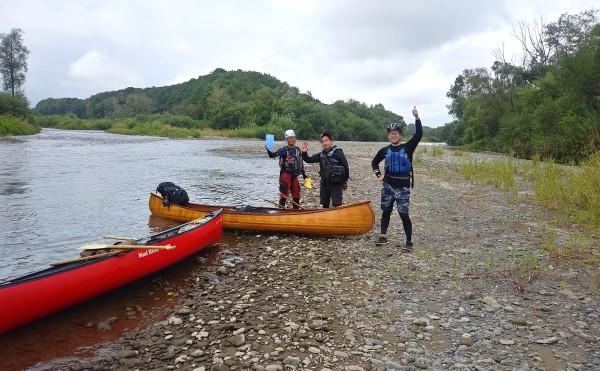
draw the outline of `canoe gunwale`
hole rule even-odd
[[[156,216],[179,221],[187,221],[213,210],[218,207],[224,209],[223,220],[225,229],[270,233],[284,233],[300,235],[339,236],[359,235],[369,232],[374,225],[375,217],[370,201],[365,200],[332,208],[308,209],[278,209],[267,207],[254,207],[254,211],[233,211],[234,206],[217,206],[189,203],[184,206],[173,204],[166,206],[162,204],[163,198],[155,192],[150,192],[149,207],[152,214]]]
[[[0,289],[9,287],[20,284],[34,281],[51,277],[55,275],[63,273],[99,263],[111,259],[119,258],[132,253],[147,250],[151,250],[152,246],[171,239],[176,238],[195,231],[211,221],[217,217],[222,213],[222,209],[218,209],[206,215],[201,222],[196,222],[192,228],[179,232],[182,228],[191,223],[190,221],[164,231],[136,240],[137,241],[146,241],[139,246],[147,246],[146,248],[142,248],[135,250],[122,250],[122,254],[102,257],[95,259],[77,261],[40,270],[0,282]],[[118,242],[113,245],[117,246],[122,242]]]

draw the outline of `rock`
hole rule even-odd
[[[545,339],[539,339],[534,341],[538,344],[546,345],[551,344],[558,342],[559,339],[556,337],[552,337]]]
[[[109,323],[105,322],[101,322],[96,325],[98,331],[105,332],[109,331],[113,328],[112,327]]]
[[[475,299],[475,294],[473,292],[467,291],[462,297],[463,300],[471,300]]]
[[[426,318],[421,317],[421,318],[414,319],[412,323],[418,326],[428,326],[429,324],[429,320]]]
[[[232,345],[238,347],[239,347],[245,344],[246,341],[245,336],[244,334],[239,334],[232,336],[229,340]]]
[[[523,326],[527,325],[527,321],[525,318],[521,317],[516,317],[511,320],[511,322],[514,324],[519,326]]]
[[[468,350],[468,346],[466,345],[460,345],[457,349],[456,353],[462,353]]]
[[[178,309],[177,313],[180,314],[188,314],[192,312],[192,309],[186,306],[183,307],[179,309]]]
[[[461,337],[460,344],[463,345],[471,347],[475,342],[472,337],[469,333],[463,333]]]
[[[168,320],[168,323],[172,325],[179,325],[183,323],[183,320],[181,318],[174,316],[170,316]]]
[[[136,358],[123,358],[119,360],[119,363],[128,368],[132,368],[136,366],[139,362],[140,361]]]
[[[500,339],[499,342],[500,344],[505,345],[513,345],[515,344],[514,340],[502,339]]]
[[[498,303],[496,299],[490,296],[486,296],[482,298],[482,302],[492,307],[498,306]]]
[[[193,351],[189,354],[193,357],[201,357],[205,355],[206,353],[205,351],[200,349],[197,349]]]
[[[228,269],[226,267],[222,266],[217,269],[217,273],[223,275],[228,274]]]
[[[310,353],[317,354],[318,354],[322,351],[318,348],[314,347],[309,347],[308,350]]]
[[[325,324],[325,322],[321,320],[314,320],[309,324],[309,328],[313,330],[318,330],[322,328]]]
[[[296,366],[300,365],[301,361],[299,357],[295,357],[289,356],[283,360],[283,364],[287,366]]]
[[[236,330],[233,332],[233,335],[237,335],[245,333],[246,329],[245,328],[241,328]]]
[[[279,365],[273,364],[274,365],[269,365],[265,367],[265,371],[282,371],[283,369],[283,367]]]
[[[130,349],[126,350],[123,350],[118,354],[118,358],[132,358],[137,356],[138,354],[138,352],[134,350]]]
[[[382,345],[383,343],[383,341],[379,339],[373,339],[369,338],[366,340],[366,344],[369,346],[373,346]]]

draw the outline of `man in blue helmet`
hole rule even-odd
[[[411,251],[413,246],[412,237],[412,224],[409,214],[409,208],[411,181],[413,177],[412,166],[413,154],[423,135],[422,125],[415,105],[412,112],[415,119],[416,133],[407,143],[401,143],[402,137],[402,126],[396,123],[392,123],[387,126],[388,138],[391,144],[380,149],[372,160],[372,168],[374,173],[383,184],[381,192],[381,207],[382,211],[381,224],[381,235],[376,241],[376,245],[380,246],[389,244],[386,235],[395,201],[401,219],[406,237],[406,242],[403,248],[406,251]],[[384,174],[380,172],[379,163],[385,159]]]

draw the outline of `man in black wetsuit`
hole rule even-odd
[[[381,246],[389,243],[386,237],[394,202],[396,202],[399,214],[402,221],[406,237],[406,242],[404,246],[404,251],[411,251],[413,246],[412,237],[412,223],[409,216],[409,208],[413,154],[423,135],[422,125],[415,105],[412,112],[415,119],[416,133],[407,143],[401,143],[402,135],[402,127],[396,123],[391,123],[387,128],[388,138],[391,144],[380,149],[372,160],[372,169],[379,180],[383,182],[381,194],[381,207],[382,211],[381,224],[381,236],[376,240],[376,245]],[[382,160],[386,161],[383,175],[380,170],[379,165]]]
[[[320,202],[324,208],[329,208],[330,204],[334,207],[342,205],[343,197],[343,190],[347,190],[347,182],[349,178],[349,168],[347,160],[341,148],[338,147],[333,144],[333,138],[330,133],[326,132],[320,136],[320,140],[323,150],[311,156],[308,155],[308,142],[303,142],[301,148],[303,160],[308,163],[319,163],[320,167],[319,173],[321,178],[320,185]]]

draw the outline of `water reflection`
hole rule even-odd
[[[193,202],[209,204],[236,204],[265,205],[261,200],[265,198],[274,199],[277,192],[278,167],[265,156],[229,151],[214,151],[228,142],[216,140],[185,140],[117,135],[96,131],[66,131],[45,129],[39,134],[12,140],[0,141],[0,267],[0,280],[45,268],[50,262],[64,260],[75,257],[79,246],[91,243],[103,243],[102,235],[122,235],[140,238],[156,232],[149,217],[148,196],[161,182],[171,181],[185,188]]]

